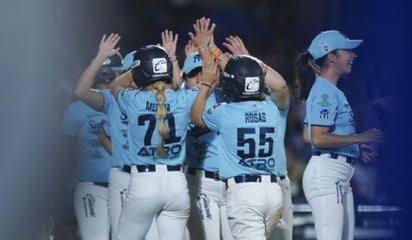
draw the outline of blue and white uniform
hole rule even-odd
[[[303,188],[306,198],[312,209],[312,213],[315,220],[315,226],[318,237],[325,236],[325,239],[350,239],[354,231],[354,211],[352,190],[350,186],[350,181],[354,172],[354,162],[360,155],[358,143],[346,146],[335,148],[316,148],[312,146],[312,156],[308,164],[305,169],[303,177]],[[356,128],[352,110],[343,92],[328,80],[319,76],[318,75],[307,99],[305,123],[307,124],[309,137],[311,139],[311,126],[322,126],[330,128],[330,134],[341,135],[348,135],[355,134]],[[325,204],[330,207],[324,209]]]
[[[280,112],[281,116],[277,130],[277,134],[284,137],[281,143],[280,140],[277,145],[277,151],[276,162],[275,166],[276,174],[278,177],[278,184],[280,185],[282,192],[282,203],[283,205],[281,214],[281,218],[280,218],[276,228],[271,235],[271,239],[292,240],[293,236],[293,208],[291,191],[290,180],[288,176],[287,165],[287,160],[285,142],[287,118],[287,115],[289,111],[289,107]],[[272,99],[269,91],[268,93],[267,91],[266,96],[267,101],[271,101]]]
[[[79,148],[79,156],[76,174],[77,183],[75,188],[74,197],[74,203],[75,213],[79,228],[79,232],[82,239],[107,239],[109,236],[110,227],[107,202],[108,202],[108,188],[107,190],[109,172],[111,165],[112,157],[101,144],[97,135],[107,121],[105,114],[96,111],[81,101],[76,101],[69,106],[64,115],[63,122],[63,133],[70,136],[77,137]]]
[[[218,147],[217,132],[204,128],[197,127],[190,123],[187,138],[186,160],[187,170],[187,178],[191,200],[191,211],[188,223],[188,228],[191,235],[191,239],[221,239],[226,240],[233,239],[227,219],[226,208],[226,186],[224,182],[219,179],[219,161],[221,160],[217,153]],[[211,93],[206,102],[205,107],[206,109],[224,100],[223,92],[219,89],[217,89]]]
[[[259,239],[271,232],[276,225],[279,217],[282,205],[282,193],[277,181],[276,170],[278,143],[283,144],[284,139],[282,134],[278,134],[278,128],[283,127],[281,118],[286,117],[286,111],[279,111],[276,105],[271,101],[240,101],[242,102],[224,103],[218,104],[206,110],[202,115],[203,121],[208,128],[218,133],[219,174],[222,179],[227,180],[227,214],[234,239]]]
[[[190,210],[190,202],[185,175],[182,170],[182,166],[185,157],[187,128],[189,121],[190,110],[198,91],[187,90],[173,91],[169,89],[165,90],[166,100],[164,104],[167,112],[165,122],[169,130],[169,136],[164,140],[166,156],[161,156],[156,152],[160,137],[158,130],[159,122],[157,115],[158,102],[155,97],[155,93],[151,91],[122,89],[118,94],[118,101],[121,111],[127,115],[129,120],[130,158],[132,164],[128,198],[127,198],[120,217],[117,239],[143,239],[149,229],[153,219],[156,219],[160,238],[167,236],[171,239],[183,239],[186,225]]]
[[[111,227],[111,233],[112,239],[115,239],[118,227],[117,226],[123,204],[127,196],[127,192],[130,180],[130,174],[122,170],[125,165],[131,165],[128,154],[129,148],[128,125],[128,119],[126,115],[121,112],[117,102],[112,94],[110,89],[99,90],[103,97],[103,105],[101,112],[105,113],[108,119],[107,124],[104,125],[105,133],[110,136],[112,147],[112,162],[109,177],[109,200],[108,204]]]

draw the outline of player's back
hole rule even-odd
[[[237,175],[246,174],[274,174],[276,144],[277,138],[277,133],[276,129],[280,121],[280,114],[273,102],[267,101],[245,101],[243,102],[238,102],[222,104],[211,108],[203,115],[206,125],[219,132],[219,138],[220,142],[218,151],[224,160],[220,161],[220,176],[226,179]]]
[[[189,120],[190,109],[197,92],[190,90],[178,90],[180,91],[166,90],[165,93],[166,98],[164,105],[167,113],[164,121],[169,130],[168,137],[164,139],[166,157],[160,157],[156,150],[161,138],[158,130],[160,122],[158,115],[159,104],[154,92],[150,91],[140,90],[129,91],[125,90],[119,95],[119,107],[127,114],[129,119],[130,149],[131,160],[136,164],[156,164],[179,165],[183,163],[185,148],[185,142],[187,127]]]

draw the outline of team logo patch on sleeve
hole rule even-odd
[[[329,113],[328,109],[322,109],[319,114],[319,119],[329,119]]]
[[[329,96],[326,94],[322,94],[321,97],[321,102],[320,100],[317,104],[324,107],[330,107],[331,105],[331,103],[329,101]]]
[[[218,103],[214,105],[208,109],[206,113],[209,114],[213,113],[211,112],[217,109],[223,105],[225,104],[223,103]]]

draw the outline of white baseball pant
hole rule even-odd
[[[282,209],[281,216],[275,229],[272,233],[270,239],[283,240],[293,240],[293,208],[291,191],[290,184],[290,180],[287,175],[282,177],[283,179],[278,178],[278,184],[280,185],[282,192],[282,199],[283,205]]]
[[[190,209],[190,201],[185,174],[181,171],[169,171],[166,165],[155,165],[155,171],[139,172],[136,166],[132,166],[131,171],[131,183],[130,181],[128,196],[122,209],[119,221],[117,237],[118,240],[144,240],[154,219],[156,220],[159,239],[173,239],[175,240],[184,239],[186,225],[189,217]]]
[[[271,176],[267,175],[261,175],[258,180],[251,182],[240,182],[236,183],[235,178],[229,178],[227,181],[227,212],[229,223],[234,239],[239,240],[247,240],[251,239],[258,240],[266,240],[270,235],[276,226],[278,222],[282,208],[282,192],[278,183],[271,180]]]
[[[191,210],[188,225],[191,240],[212,240],[216,239],[229,240],[233,240],[227,218],[226,209],[226,183],[215,178],[219,177],[213,173],[199,169],[189,168],[186,174],[191,202]]]
[[[77,182],[74,193],[74,208],[80,236],[82,240],[107,240],[110,236],[110,226],[108,210],[108,188],[103,186],[97,185],[92,182]]]
[[[315,228],[317,240],[353,240],[355,222],[354,213],[353,193],[349,184],[354,172],[354,167],[346,162],[346,157],[340,156],[336,159],[329,157],[329,154],[323,154],[319,156],[312,156],[304,171],[303,178],[303,188],[305,196],[311,208],[314,219]]]

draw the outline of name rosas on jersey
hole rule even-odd
[[[245,118],[245,123],[253,123],[266,122],[266,113],[264,112],[249,112],[244,114]]]

